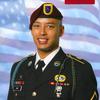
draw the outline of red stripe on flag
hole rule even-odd
[[[95,2],[95,0],[65,0],[65,4],[94,4]]]

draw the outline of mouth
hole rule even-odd
[[[38,38],[39,45],[40,44],[47,44],[48,40],[47,38]]]

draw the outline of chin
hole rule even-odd
[[[49,48],[39,48],[40,51],[48,52],[52,50]]]
[[[42,48],[38,48],[38,50],[45,52],[49,52],[53,51],[56,47],[40,47]]]

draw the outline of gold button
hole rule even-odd
[[[32,93],[32,96],[36,96],[37,94],[34,90]]]

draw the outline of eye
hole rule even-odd
[[[53,24],[48,24],[47,27],[51,29],[55,28],[55,25]]]

